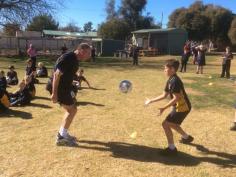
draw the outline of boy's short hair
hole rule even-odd
[[[29,59],[25,62],[28,63],[32,63],[32,59]]]
[[[2,69],[0,72],[3,76],[5,73]]]
[[[84,73],[84,70],[83,69],[79,69],[79,72]]]
[[[8,67],[10,68],[8,69],[14,69],[16,68],[12,65]]]
[[[81,43],[80,45],[79,43],[78,49],[87,50],[87,49],[91,49],[90,45],[86,43]]]
[[[177,70],[178,72],[178,69],[180,64],[178,60],[174,59],[169,59],[168,61],[167,59],[165,66],[169,68],[174,68],[176,72]]]

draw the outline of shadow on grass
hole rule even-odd
[[[80,87],[79,90],[87,89],[88,90],[92,90],[101,91],[105,91],[106,89],[97,88],[93,87],[89,88],[90,87]]]
[[[222,167],[236,168],[236,162],[235,155],[224,153],[209,151],[209,153],[207,154],[216,155],[220,157],[196,157],[189,154],[187,154],[183,152],[178,152],[178,156],[169,157],[165,157],[160,155],[161,149],[141,145],[131,144],[119,142],[104,142],[94,141],[80,140],[79,142],[80,144],[76,147],[92,150],[102,151],[106,151],[111,152],[113,157],[116,158],[120,158],[138,161],[143,162],[151,162],[162,163],[166,165],[183,166],[196,166],[203,162],[211,163],[214,164],[218,165]],[[86,145],[80,145],[82,144],[88,144]],[[222,157],[226,159],[218,158]]]
[[[38,107],[46,109],[50,109],[53,107],[50,106],[38,103],[31,103],[28,105],[26,106],[33,107]]]
[[[35,96],[34,99],[37,100],[37,99],[44,100],[51,101],[51,99],[47,97]]]
[[[91,102],[85,102],[79,101],[78,103],[77,101],[77,106],[90,106],[88,105],[92,106],[103,107],[106,105],[100,104],[99,104]]]
[[[219,107],[219,105],[222,107],[232,107],[234,104],[235,91],[233,89],[219,84],[225,82],[229,82],[231,81],[219,79],[217,75],[214,75],[212,79],[207,78],[203,77],[185,77],[185,79],[192,80],[196,82],[190,83],[184,83],[185,87],[188,87],[200,92],[203,93],[203,96],[195,95],[190,95],[191,101],[193,103],[194,103],[193,107],[197,109],[211,107]],[[212,86],[207,85],[210,83],[216,84]]]
[[[5,112],[0,114],[0,118],[4,117],[5,118],[14,118],[18,117],[24,119],[32,119],[32,114],[27,112],[15,110],[10,109],[6,111]]]

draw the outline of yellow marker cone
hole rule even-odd
[[[137,137],[137,132],[136,131],[134,132],[129,136],[134,139]]]
[[[207,84],[210,86],[211,86],[214,84],[212,83]]]

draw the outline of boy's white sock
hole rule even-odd
[[[188,139],[189,137],[189,135],[185,135],[181,137],[184,139]]]
[[[59,134],[63,137],[67,137],[65,136],[69,133],[67,133],[67,129],[66,129],[63,127],[61,127],[59,131]]]
[[[169,149],[174,150],[176,148],[174,144],[169,144],[168,148],[169,146]]]

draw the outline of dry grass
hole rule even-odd
[[[79,147],[55,147],[55,136],[58,130],[63,113],[59,106],[52,104],[43,84],[37,85],[37,97],[30,106],[21,108],[12,108],[11,115],[0,115],[0,177],[6,177],[32,177],[75,177],[79,176],[84,177],[88,176],[99,177],[127,177],[131,176],[164,177],[175,177],[179,176],[190,177],[236,177],[236,133],[228,131],[233,118],[233,104],[236,93],[231,81],[219,79],[217,78],[220,71],[220,62],[214,57],[210,57],[205,75],[201,76],[193,74],[195,67],[189,65],[189,73],[179,74],[186,82],[186,87],[190,89],[190,96],[193,106],[193,110],[182,126],[195,137],[194,145],[190,146],[176,144],[180,152],[178,157],[172,158],[164,158],[159,155],[160,149],[166,146],[166,140],[162,129],[161,123],[165,116],[157,117],[157,109],[162,103],[144,107],[144,98],[156,96],[162,92],[166,79],[162,70],[163,61],[168,56],[155,58],[143,58],[141,66],[137,68],[130,66],[129,62],[111,61],[104,63],[105,59],[100,59],[97,64],[82,64],[85,69],[85,74],[93,86],[102,90],[81,90],[77,96],[80,103],[79,111],[69,131],[80,139]],[[128,94],[121,94],[118,89],[119,81],[127,79],[133,82],[133,91]],[[16,67],[21,77],[23,74],[23,62],[17,59]],[[1,59],[0,68],[6,68],[12,60]],[[129,137],[133,132],[137,132],[136,138]],[[236,75],[235,63],[231,69]],[[41,83],[46,83],[46,79],[40,79]],[[208,82],[213,82],[214,86],[208,86]],[[180,137],[175,135],[176,143]],[[14,91],[17,88],[9,88]],[[209,79],[210,74],[213,78]]]

